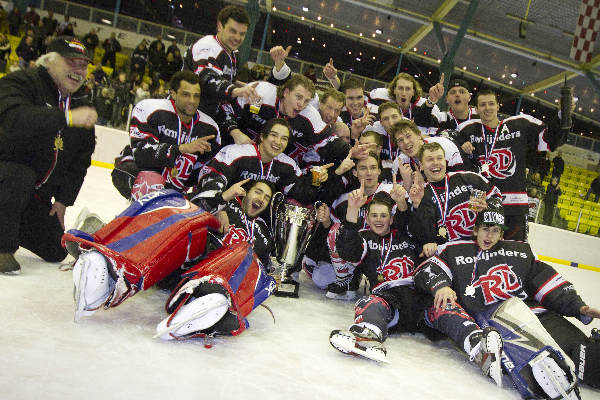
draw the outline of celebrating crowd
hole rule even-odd
[[[600,386],[600,340],[589,338],[563,316],[575,317],[586,323],[600,316],[600,310],[586,305],[569,282],[535,256],[527,241],[528,198],[526,176],[528,151],[550,152],[565,142],[568,129],[561,127],[558,117],[547,124],[528,115],[500,116],[497,93],[482,88],[472,100],[470,86],[463,80],[442,75],[427,91],[410,75],[401,72],[385,87],[366,93],[360,81],[350,78],[340,82],[332,59],[323,69],[332,86],[318,94],[312,79],[293,73],[285,62],[289,49],[278,45],[270,50],[274,63],[269,79],[246,83],[238,80],[237,52],[251,23],[245,10],[229,5],[218,14],[216,35],[207,35],[186,49],[181,70],[173,64],[166,75],[155,68],[171,61],[158,59],[164,47],[159,37],[147,50],[142,42],[132,55],[131,72],[144,71],[147,63],[169,84],[168,98],[137,93],[129,131],[130,142],[117,157],[112,175],[116,189],[133,204],[106,226],[82,215],[81,226],[63,236],[65,209],[73,204],[89,167],[94,146],[93,125],[103,117],[100,102],[93,108],[84,85],[90,50],[98,42],[56,36],[34,66],[0,78],[0,212],[6,228],[0,235],[0,272],[16,275],[22,269],[13,255],[20,246],[53,263],[73,254],[78,317],[116,305],[154,283],[173,292],[167,304],[168,318],[159,324],[157,337],[175,339],[239,333],[248,326],[244,318],[273,292],[271,257],[275,250],[274,222],[266,217],[277,192],[295,205],[315,210],[317,227],[300,265],[329,299],[353,300],[364,275],[369,293],[356,301],[354,322],[348,329],[332,330],[329,342],[340,352],[386,361],[384,342],[391,332],[421,332],[433,340],[448,336],[500,386],[504,369],[524,397],[577,398],[577,383]],[[524,336],[545,332],[534,347],[520,347],[516,332]],[[105,60],[114,66],[115,43],[106,43]],[[538,360],[509,370],[506,360]],[[519,321],[536,320],[535,333],[519,326]],[[450,110],[442,112],[436,104],[444,96]]]

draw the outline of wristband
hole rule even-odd
[[[426,104],[430,106],[434,106],[435,104],[435,103],[431,101],[430,97],[428,96],[426,99]]]

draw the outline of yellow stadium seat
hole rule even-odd
[[[590,226],[589,234],[594,236],[598,235],[599,226]]]
[[[576,225],[576,221],[569,221],[568,224],[568,230],[572,230],[571,231],[575,230]]]

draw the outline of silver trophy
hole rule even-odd
[[[316,221],[315,211],[304,207],[284,202],[283,196],[279,193],[274,196],[274,203],[271,212],[271,222],[274,234],[276,257],[275,261],[279,268],[278,286],[275,292],[275,296],[290,297],[298,297],[299,285],[297,275],[294,280],[293,274],[300,271],[299,265],[300,259],[304,253],[309,242],[317,226]]]

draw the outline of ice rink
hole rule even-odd
[[[302,399],[521,399],[513,388],[499,389],[447,341],[432,343],[420,335],[393,335],[385,342],[390,363],[385,365],[341,354],[329,345],[328,336],[332,329],[346,328],[353,320],[353,303],[327,300],[324,293],[309,283],[303,272],[300,299],[270,298],[265,302],[275,314],[275,323],[267,310],[258,307],[249,317],[250,328],[237,337],[218,338],[209,350],[201,342],[167,342],[152,338],[157,323],[165,317],[164,306],[168,293],[154,289],[140,293],[113,309],[100,311],[77,324],[73,322],[74,303],[71,271],[62,272],[57,264],[46,263],[21,248],[15,256],[23,268],[20,276],[0,276],[0,356],[2,367],[0,378],[0,400],[59,399],[111,400],[116,399]],[[67,210],[67,227],[71,227],[80,210],[85,206],[108,222],[128,205],[112,186],[108,169],[91,167],[75,205]],[[600,307],[600,273],[557,265],[556,269],[574,284],[582,298],[591,306]],[[583,387],[582,399],[600,399],[600,391]],[[600,328],[600,321],[596,320],[582,329],[588,334],[593,326]]]

